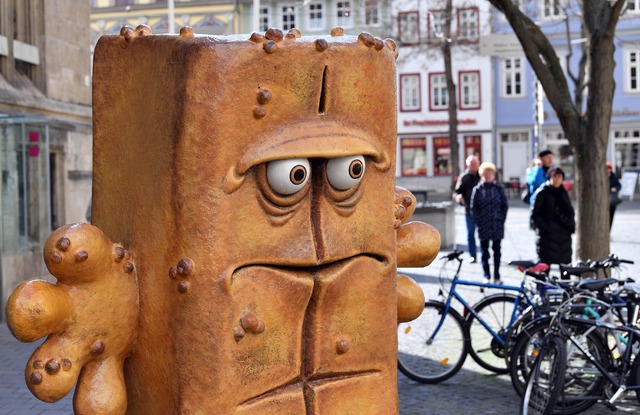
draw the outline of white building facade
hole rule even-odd
[[[454,1],[450,35],[447,39],[444,35],[445,13],[445,0],[430,0],[426,2],[399,0],[392,5],[396,28],[394,36],[399,47],[399,57],[397,63],[398,91],[398,152],[396,176],[398,185],[414,190],[449,192],[452,181],[448,108],[449,100],[446,83],[444,61],[441,49],[442,42],[450,42],[452,53],[452,69],[456,90],[458,129],[459,159],[462,167],[467,156],[476,155],[483,161],[495,161],[494,126],[491,57],[479,55],[479,41],[483,35],[490,33],[490,4],[485,1]]]

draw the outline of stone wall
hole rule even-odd
[[[42,52],[46,66],[46,91],[44,91],[48,98],[70,103],[91,105],[90,52],[90,29],[89,24],[90,6],[88,1],[66,0],[44,1],[44,46]]]

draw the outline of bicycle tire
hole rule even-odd
[[[556,404],[554,414],[573,415],[584,411],[597,403],[597,397],[604,396],[604,389],[608,382],[605,376],[571,343],[567,343],[567,358],[566,371],[563,394]],[[582,337],[583,345],[594,358],[606,368],[612,367],[613,363],[611,352],[606,342],[598,331],[594,330],[588,333],[586,337]],[[587,328],[592,328],[592,325],[580,325],[574,322],[569,330],[578,333]]]
[[[536,315],[536,310],[531,306],[527,306],[517,318],[515,322],[513,323],[506,336],[505,345],[505,359],[506,365],[509,369],[512,352],[519,335],[523,328],[535,320],[541,317],[541,316]]]
[[[509,350],[508,344],[499,342],[480,322],[472,313],[467,313],[466,320],[469,329],[470,343],[469,355],[482,367],[498,374],[505,374],[509,372],[505,357]],[[486,297],[473,306],[474,310],[487,325],[505,341],[511,327],[511,319],[517,296],[506,294],[497,294]],[[519,305],[524,302],[520,300]]]
[[[427,301],[421,315],[414,321],[398,324],[398,368],[406,376],[415,381],[428,384],[439,383],[455,375],[463,365],[469,350],[469,337],[467,327],[464,320],[456,310],[450,307],[442,325],[432,343],[428,344],[428,340],[440,321],[445,309],[445,304],[437,301]]]
[[[516,336],[515,343],[510,352],[509,365],[509,372],[512,384],[515,390],[519,396],[523,396],[529,374],[537,356],[539,348],[542,344],[544,336],[548,330],[550,318],[545,317],[533,321],[524,325],[519,334]]]
[[[629,385],[634,386],[640,386],[640,353],[637,353],[632,366],[631,371]],[[637,401],[640,405],[640,389],[635,391]]]
[[[541,348],[531,372],[531,375],[527,381],[525,392],[522,399],[520,415],[552,415],[555,405],[564,387],[564,377],[567,359],[564,340],[554,334],[546,335]]]
[[[545,317],[539,319],[524,327],[511,352],[510,369],[510,377],[515,390],[522,397],[526,383],[544,337],[548,329],[550,318]],[[556,404],[556,408],[553,413],[568,415],[580,413],[598,402],[591,397],[600,395],[605,385],[605,377],[597,373],[593,378],[571,379],[566,382],[565,392]],[[590,331],[585,340],[586,348],[606,367],[611,363],[609,350],[601,336],[595,331]],[[569,368],[576,369],[575,373],[594,374],[596,369],[590,364],[586,364],[583,358],[577,354],[570,355],[568,350],[566,371],[572,373]],[[568,323],[572,331],[577,332],[590,326],[583,326],[573,323]],[[580,384],[584,387],[577,388]]]

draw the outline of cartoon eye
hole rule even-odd
[[[328,181],[333,187],[339,190],[345,190],[354,186],[359,183],[363,176],[365,171],[365,162],[363,156],[350,156],[328,160],[326,168]]]
[[[310,164],[308,159],[289,159],[272,161],[267,164],[267,179],[270,186],[276,193],[284,195],[290,195],[295,193],[302,189],[308,181],[310,170]]]

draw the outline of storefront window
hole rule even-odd
[[[401,145],[402,171],[402,176],[411,176],[426,175],[427,171],[426,164],[426,138],[401,138]]]
[[[450,150],[449,137],[433,137],[434,171],[434,175],[451,175],[450,154]]]
[[[481,136],[477,135],[472,136],[464,136],[464,149],[465,159],[470,156],[476,156],[480,160],[482,160],[481,153]]]

